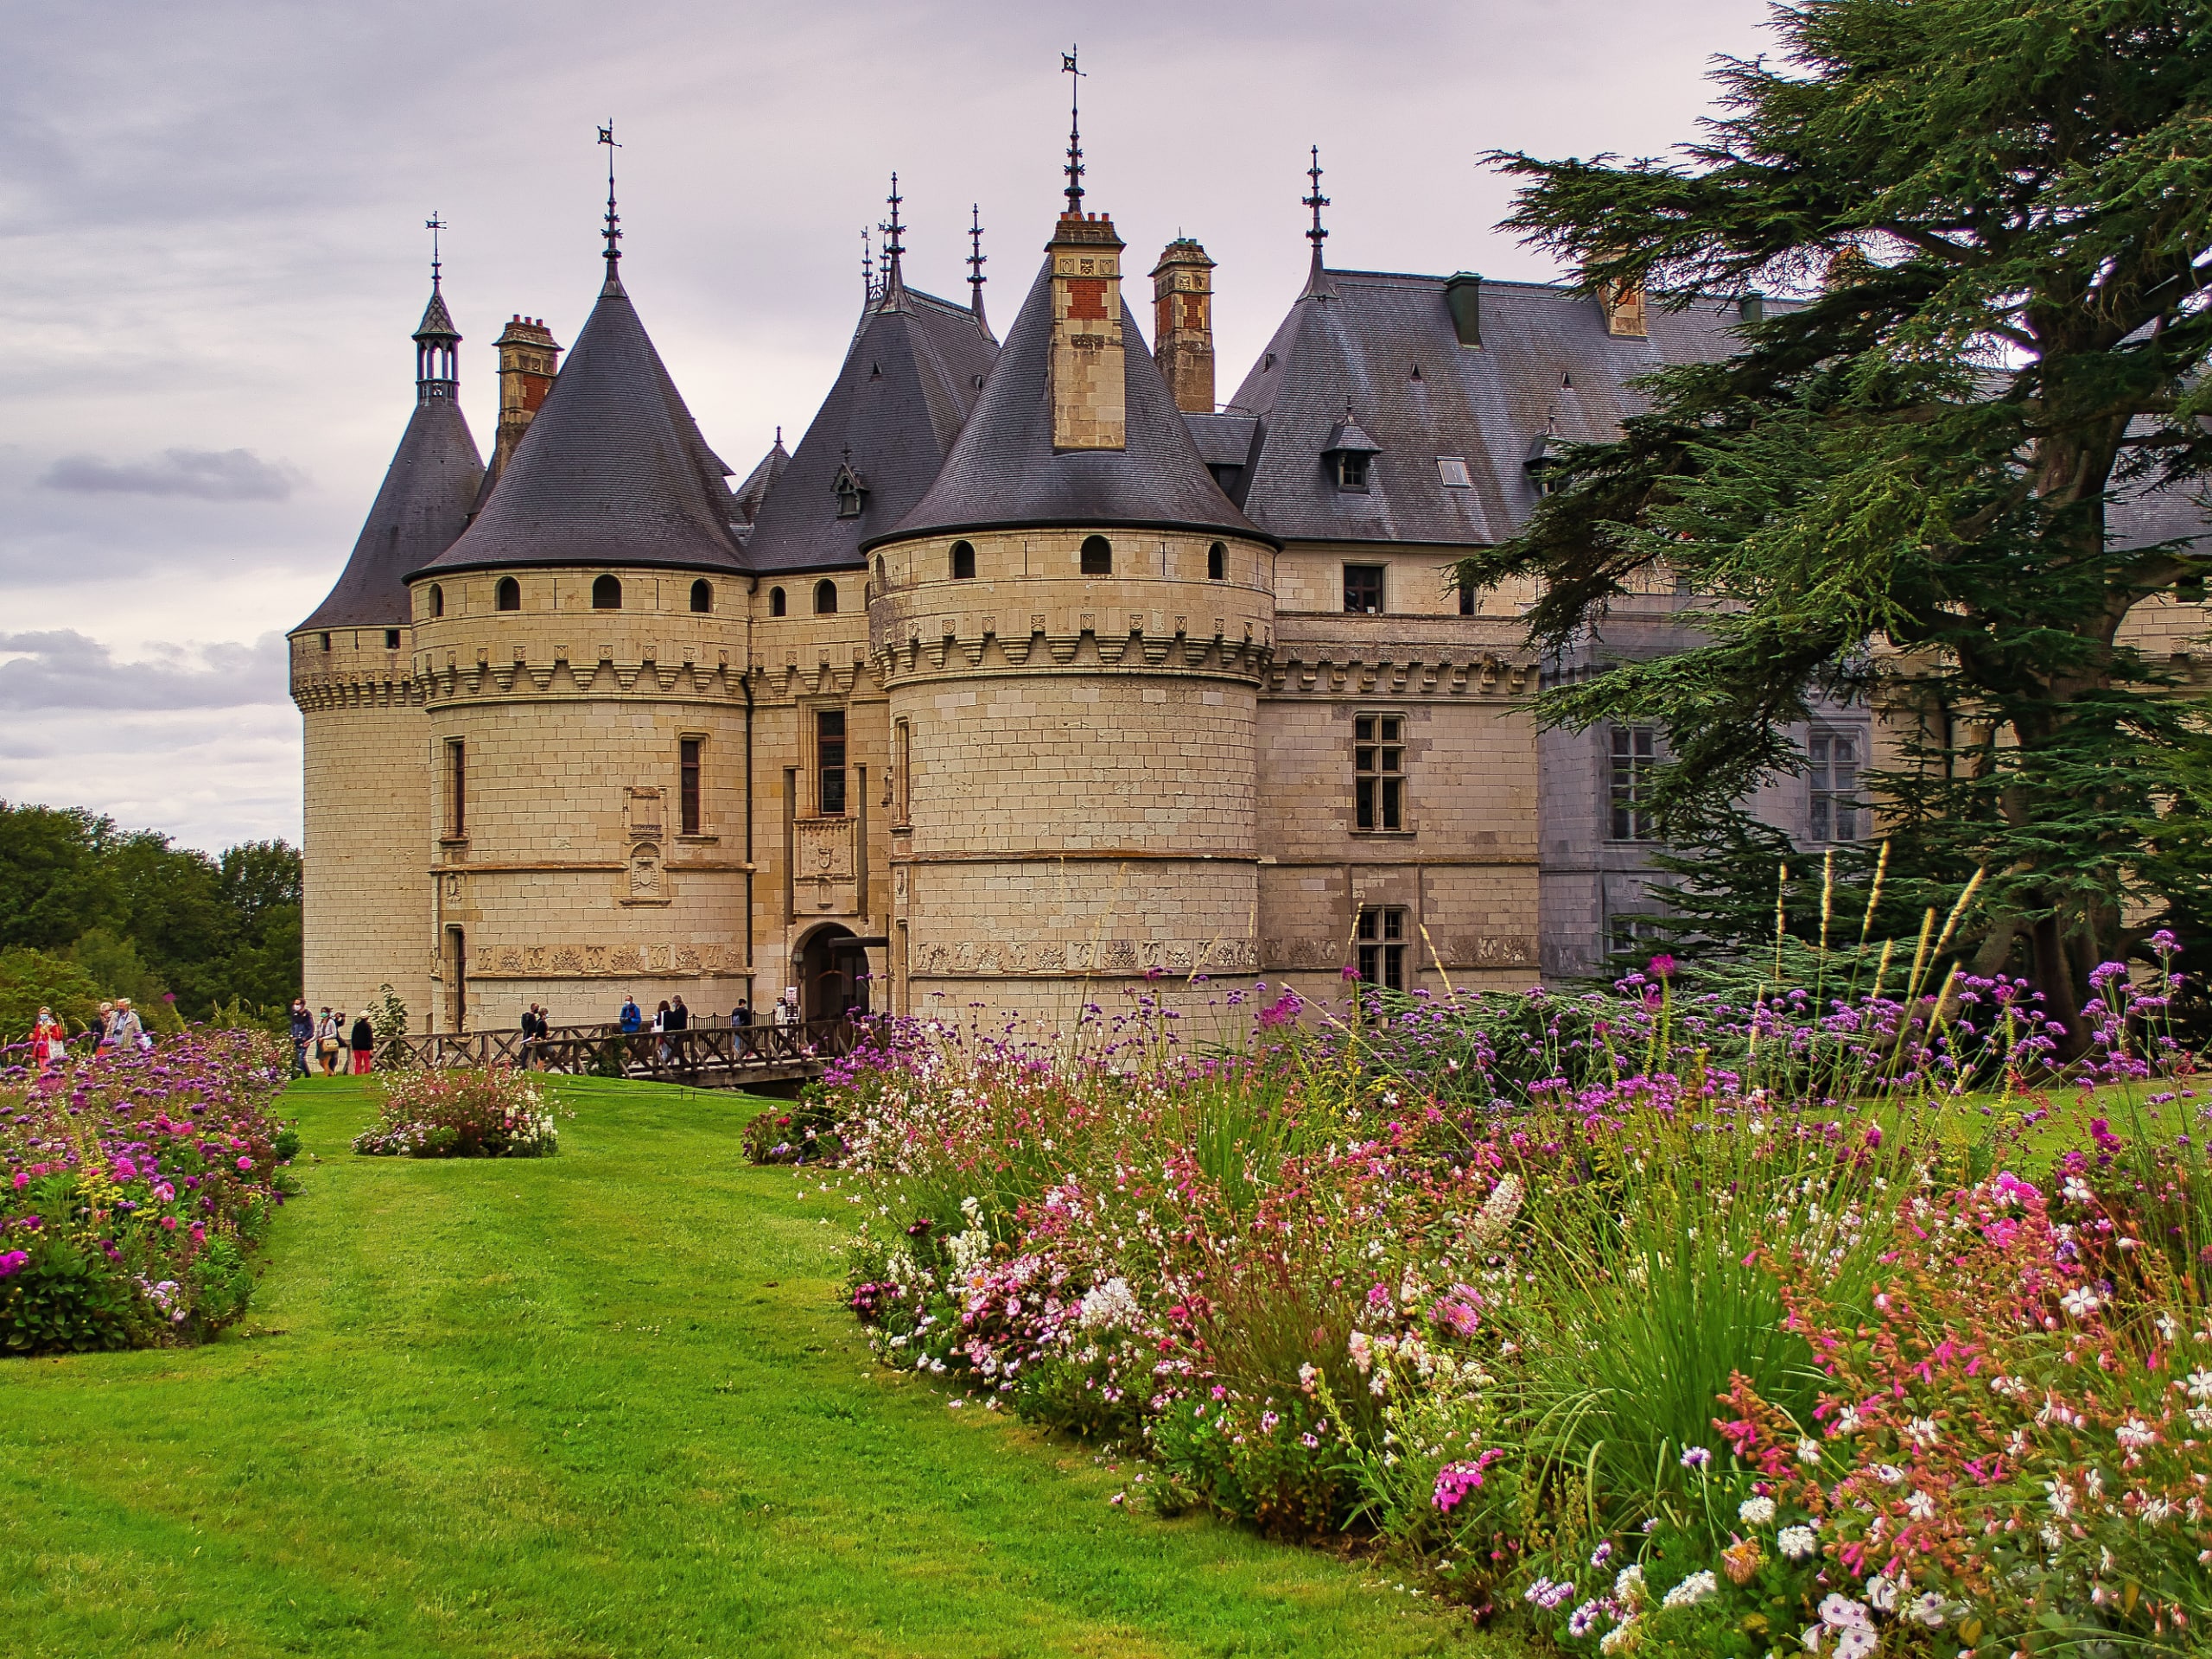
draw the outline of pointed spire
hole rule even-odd
[[[1323,244],[1329,233],[1322,223],[1321,209],[1330,204],[1330,199],[1320,192],[1320,181],[1323,173],[1318,160],[1318,145],[1310,147],[1311,164],[1307,171],[1311,184],[1311,192],[1301,202],[1311,209],[1312,219],[1310,227],[1305,233],[1312,246],[1311,272],[1317,276],[1323,268]]]
[[[622,255],[618,245],[622,237],[616,202],[614,172],[614,150],[620,147],[613,137],[613,124],[611,118],[607,124],[598,128],[598,143],[607,147],[607,203],[602,235],[606,245],[604,257],[607,265],[607,276],[601,296],[623,294],[619,275],[619,262]]]
[[[457,347],[461,337],[454,324],[442,294],[442,263],[438,253],[437,233],[448,226],[435,212],[424,225],[433,233],[433,289],[420,323],[412,336],[417,346],[417,375],[418,404],[438,400],[451,400],[457,396]]]
[[[865,307],[874,302],[878,296],[870,231],[864,226],[860,233],[862,245],[863,302]]]
[[[883,254],[884,257],[883,291],[887,301],[903,289],[903,229],[899,214],[903,198],[899,190],[898,175],[895,171],[891,175],[891,191],[886,200],[891,211],[887,222],[880,222],[878,227],[884,236]]]
[[[988,258],[981,251],[980,203],[971,206],[971,252],[966,260],[970,273],[967,280],[971,288],[971,311],[980,324],[984,320],[983,284],[988,279],[982,273],[982,267]]]
[[[1067,202],[1066,212],[1070,216],[1081,218],[1084,191],[1081,181],[1084,172],[1079,132],[1078,81],[1084,74],[1077,67],[1077,48],[1072,47],[1063,55],[1063,72],[1071,76],[1071,132],[1065,170],[1068,181],[1065,192]]]

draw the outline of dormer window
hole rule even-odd
[[[1348,399],[1341,419],[1332,428],[1323,451],[1323,458],[1335,486],[1343,493],[1366,493],[1370,488],[1372,459],[1380,453],[1380,446],[1358,425]]]
[[[1557,487],[1556,472],[1561,464],[1555,419],[1548,420],[1547,429],[1535,440],[1524,465],[1524,470],[1539,496],[1549,496]]]
[[[833,490],[837,504],[837,516],[841,518],[856,518],[861,515],[868,486],[848,458],[841,466],[833,481]]]
[[[1471,487],[1471,480],[1467,463],[1463,458],[1438,457],[1436,461],[1440,484],[1445,488],[1467,489]]]

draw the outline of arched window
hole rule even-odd
[[[1211,544],[1208,552],[1208,578],[1213,581],[1225,580],[1226,571],[1226,545],[1219,541]]]
[[[710,613],[713,609],[713,589],[710,582],[703,578],[695,580],[690,590],[690,610],[696,613]]]
[[[817,615],[836,614],[838,607],[837,587],[834,581],[826,578],[817,582],[814,594],[814,611]]]
[[[1101,536],[1091,536],[1083,542],[1080,552],[1080,573],[1089,575],[1109,575],[1112,572],[1112,548],[1108,539]]]
[[[504,612],[519,611],[521,607],[521,594],[518,581],[512,576],[500,579],[496,588],[496,606],[498,610]]]
[[[429,591],[429,613],[434,618],[442,618],[444,613],[444,598],[442,585],[433,583]]]
[[[950,575],[955,579],[970,579],[976,575],[976,553],[972,543],[965,540],[958,540],[950,544]]]
[[[880,592],[887,589],[887,579],[886,561],[882,556],[879,555],[874,561],[874,575],[877,588]]]
[[[786,592],[782,587],[775,587],[771,589],[769,597],[771,615],[776,617],[785,616],[787,610]]]
[[[595,579],[592,590],[592,606],[596,610],[620,610],[622,607],[622,593],[620,581],[612,575],[603,575]]]

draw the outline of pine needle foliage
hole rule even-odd
[[[1983,868],[2000,950],[2018,934],[2055,1009],[2075,1029],[2088,968],[2130,943],[2122,914],[2156,893],[2145,843],[2203,775],[2211,753],[2201,707],[2176,695],[2169,670],[2119,642],[2130,608],[2204,570],[2201,484],[2212,454],[2212,10],[2182,0],[1806,0],[1773,11],[1778,59],[1718,60],[1720,114],[1674,157],[1554,161],[1498,152],[1491,163],[1525,181],[1506,226],[1573,264],[1586,291],[1645,283],[1655,308],[1712,307],[1764,292],[1804,296],[1802,304],[1745,311],[1732,357],[1661,370],[1642,384],[1649,405],[1611,442],[1573,445],[1522,535],[1461,564],[1463,582],[1540,578],[1531,635],[1555,649],[1589,640],[1614,598],[1663,568],[1700,594],[1700,646],[1657,661],[1624,661],[1546,695],[1544,717],[1568,726],[1626,719],[1663,725],[1675,759],[1655,780],[1661,828],[1680,845],[1719,834],[1753,786],[1805,766],[1789,731],[1824,696],[1901,712],[1914,735],[1901,762],[1866,784],[1892,823],[1900,876],[1953,883]],[[2159,869],[2200,903],[2204,868]]]

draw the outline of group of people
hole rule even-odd
[[[106,1052],[127,1046],[151,1050],[155,1042],[128,997],[100,1004],[97,1018],[82,1033],[97,1052]],[[41,1072],[60,1066],[67,1058],[70,1038],[66,1026],[48,1006],[41,1006],[30,1038],[33,1062]]]
[[[310,1055],[323,1076],[366,1075],[372,1070],[375,1044],[374,1030],[365,1013],[353,1018],[349,1025],[346,1013],[324,1006],[319,1016],[310,1012],[303,998],[294,999],[289,1020],[293,1047],[293,1076],[311,1076]]]
[[[711,1014],[696,1021],[680,995],[660,1001],[649,1024],[633,997],[626,995],[616,1020],[620,1029],[627,1035],[649,1029],[652,1033],[677,1032],[716,1023],[716,1017]],[[728,1018],[728,1027],[734,1032],[755,1024],[755,1014],[747,999],[741,999]],[[797,1022],[797,1009],[787,1001],[780,1001],[772,1005],[769,1023],[777,1027]]]

